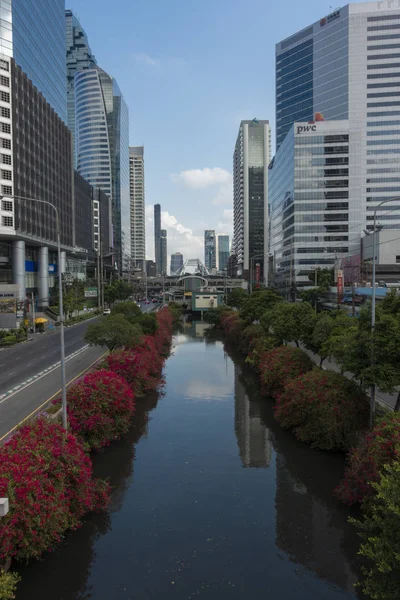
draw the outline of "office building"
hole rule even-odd
[[[241,122],[235,148],[233,162],[234,196],[233,214],[234,228],[233,249],[237,259],[237,275],[246,279],[250,278],[250,266],[254,266],[252,259],[257,256],[261,271],[261,276],[267,279],[267,272],[264,276],[264,256],[268,254],[268,166],[270,161],[271,145],[271,137],[269,121],[255,119]]]
[[[160,204],[154,204],[154,233],[155,255],[155,261],[156,265],[157,275],[160,275],[162,271],[161,246],[161,208]]]
[[[0,53],[13,58],[32,83],[57,113],[62,120],[67,124],[67,95],[65,55],[65,0],[1,0],[0,34]]]
[[[131,230],[131,255],[134,266],[144,272],[145,270],[145,193],[144,170],[144,146],[129,147],[130,185],[130,208]]]
[[[90,48],[87,36],[79,21],[71,10],[65,10],[65,17],[66,47],[66,65],[67,87],[67,105],[68,125],[72,133],[75,167],[76,165],[75,128],[75,81],[74,77],[76,72],[94,67],[97,63],[95,57]]]
[[[176,253],[171,255],[170,272],[171,276],[172,275],[178,271],[183,265],[183,256],[180,252],[176,252]]]
[[[77,169],[92,186],[101,189],[107,194],[112,210],[112,225],[109,236],[113,241],[119,273],[127,272],[131,251],[130,214],[129,170],[129,119],[127,107],[116,81],[98,66],[90,69],[75,72],[75,142],[77,154]],[[95,223],[94,229],[95,249],[99,248],[99,238]]]
[[[155,261],[150,260],[146,260],[146,269],[147,277],[156,277],[157,275],[156,265]]]
[[[229,235],[221,234],[217,234],[216,239],[216,249],[217,263],[216,267],[218,271],[226,271],[230,254],[229,239]]]
[[[309,275],[317,268],[332,268],[342,255],[359,252],[366,192],[362,187],[362,160],[360,152],[363,135],[361,126],[351,126],[348,121],[323,121],[310,125],[306,123],[294,123],[269,166],[270,246],[274,268],[270,278],[277,287],[291,297],[293,289],[311,285]]]
[[[94,248],[94,232],[93,213],[94,191],[93,187],[76,171],[74,171],[74,217],[75,222],[74,239],[74,247],[85,249],[92,252]]]
[[[212,269],[216,269],[217,262],[216,241],[216,234],[214,230],[205,230],[204,235],[204,263],[206,267],[210,270]]]
[[[163,276],[167,275],[167,231],[163,229],[162,229],[160,233],[160,259],[161,269],[160,274]]]

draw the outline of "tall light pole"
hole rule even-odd
[[[374,211],[374,224],[373,247],[372,274],[372,294],[371,317],[371,368],[375,367],[374,339],[376,316],[376,260],[377,238],[377,227],[376,222],[377,216],[377,212],[381,206],[387,203],[395,201],[400,201],[400,197],[395,197],[390,199],[384,200],[377,205]],[[375,411],[375,397],[376,387],[373,383],[370,390],[370,428],[372,428]]]
[[[60,347],[61,381],[62,403],[62,421],[64,429],[67,430],[68,426],[67,415],[66,377],[65,364],[65,353],[64,330],[63,294],[62,284],[61,261],[60,230],[59,213],[57,207],[51,202],[35,198],[14,195],[0,196],[0,198],[6,197],[24,201],[28,201],[49,206],[54,210],[56,217],[56,233],[57,241],[58,263],[59,304],[60,332]]]

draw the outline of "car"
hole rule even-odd
[[[147,305],[151,304],[150,303],[149,299],[148,301],[147,299],[145,303],[147,304],[145,305]]]
[[[155,298],[153,298],[152,301],[153,303],[157,303],[159,301]]]
[[[111,314],[111,310],[110,308],[106,308],[105,310],[104,308],[103,315],[106,315],[104,316],[109,315]]]

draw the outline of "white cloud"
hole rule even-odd
[[[232,177],[230,177],[230,180],[222,185],[220,187],[217,194],[213,200],[213,204],[217,206],[227,204],[232,205],[233,201],[233,188]]]
[[[193,189],[200,189],[219,184],[225,184],[233,179],[231,175],[227,170],[217,167],[213,168],[194,169],[182,171],[178,174],[171,174],[171,180],[175,183],[182,183],[186,186]]]
[[[151,57],[148,54],[144,53],[136,53],[135,55],[134,53],[134,58],[137,62],[150,66],[156,66],[159,64],[159,60]]]

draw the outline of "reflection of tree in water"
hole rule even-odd
[[[108,512],[88,517],[82,528],[66,536],[65,544],[57,547],[54,553],[44,556],[42,561],[33,562],[26,567],[19,567],[22,579],[18,587],[17,600],[23,600],[34,597],[43,600],[92,600],[92,594],[87,582],[92,564],[95,558],[94,543],[109,531],[111,524],[110,514],[119,510],[122,505],[124,496],[133,478],[133,471],[135,446],[143,435],[147,435],[148,421],[148,413],[156,407],[160,394],[155,391],[144,398],[138,398],[135,420],[133,425],[125,438],[113,444],[103,452],[93,456],[95,477],[107,477],[112,488],[112,494]]]
[[[331,581],[342,588],[354,592],[353,584],[358,580],[359,564],[357,553],[359,543],[355,530],[348,522],[349,510],[338,502],[333,495],[333,491],[343,475],[344,457],[341,453],[331,454],[317,451],[296,440],[292,433],[282,430],[273,416],[273,402],[259,397],[257,377],[247,365],[240,364],[240,379],[251,399],[259,411],[261,419],[268,430],[276,453],[276,545],[294,561],[315,572],[321,577]]]

